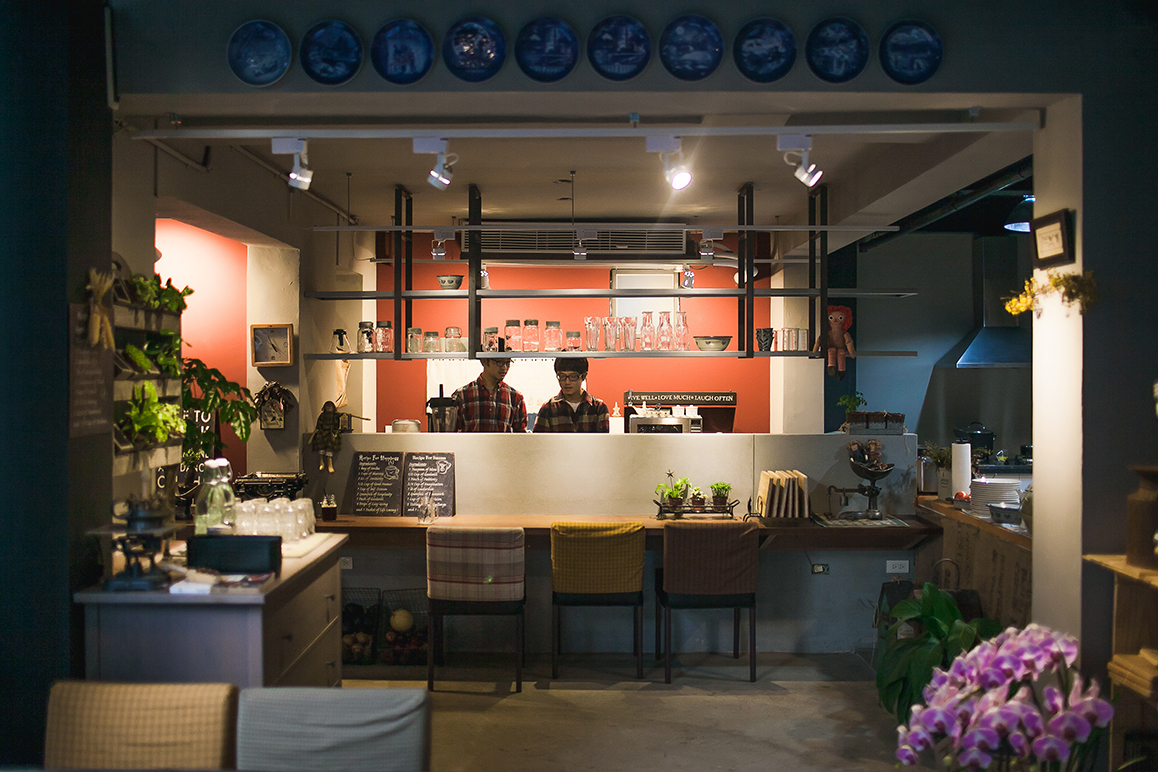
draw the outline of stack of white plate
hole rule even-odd
[[[990,513],[988,506],[991,503],[1017,503],[1019,499],[1019,489],[1020,483],[1019,479],[1003,478],[990,478],[980,477],[972,479],[970,494],[970,513],[975,516],[989,519]]]

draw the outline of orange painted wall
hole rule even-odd
[[[182,317],[183,356],[196,358],[219,370],[230,380],[245,385],[247,376],[248,360],[248,329],[246,321],[246,291],[247,247],[243,244],[173,220],[156,220],[156,246],[163,255],[156,265],[156,271],[163,281],[171,277],[175,287],[192,287],[196,291],[186,298],[187,308]],[[247,473],[245,447],[228,426],[223,426],[224,455],[229,460],[236,476]]]
[[[587,389],[610,404],[621,403],[624,391],[631,389],[662,390],[737,391],[737,405],[734,428],[736,432],[760,433],[769,431],[769,367],[767,359],[719,358],[696,360],[688,358],[592,359]],[[608,299],[497,299],[482,301],[482,326],[503,328],[506,318],[538,318],[541,326],[548,320],[561,320],[563,330],[582,330],[584,316],[608,316]],[[380,426],[401,418],[417,418],[425,424],[425,361],[398,362],[378,360],[377,407]],[[525,289],[608,288],[609,268],[488,267],[492,288]],[[735,350],[737,315],[735,298],[692,298],[682,301],[692,335],[733,335],[729,349]],[[462,299],[414,300],[413,305],[413,326],[443,334],[447,326],[458,326],[467,331],[467,307]],[[436,274],[466,274],[466,263],[454,260],[458,251],[448,242],[447,262],[414,264],[414,289],[438,289]],[[734,269],[716,268],[696,270],[696,288],[735,288]],[[379,264],[377,289],[387,291],[393,288],[393,265]],[[756,300],[757,326],[765,326],[769,317],[769,300]],[[415,234],[414,256],[428,254],[429,235]],[[393,319],[393,301],[379,301],[377,319]],[[767,280],[757,280],[758,286],[768,286]]]

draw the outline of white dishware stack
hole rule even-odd
[[[970,511],[972,515],[986,519],[990,519],[989,504],[994,503],[1017,503],[1019,499],[1019,492],[1020,480],[1013,478],[989,478],[981,477],[972,479],[970,494]]]

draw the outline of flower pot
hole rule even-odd
[[[706,497],[702,496],[692,496],[689,501],[692,508],[697,510],[701,510],[705,507],[706,503]]]
[[[712,496],[712,503],[713,507],[720,509],[727,507],[728,503],[728,495],[724,495],[720,496]]]
[[[1141,478],[1139,488],[1127,497],[1127,531],[1126,560],[1129,565],[1144,568],[1158,568],[1158,559],[1155,555],[1155,534],[1158,529],[1158,466],[1130,466],[1130,470],[1138,474]]]

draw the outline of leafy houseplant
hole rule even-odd
[[[730,491],[732,486],[726,482],[716,482],[709,485],[712,493],[714,505],[726,505]]]
[[[947,669],[960,654],[973,648],[979,641],[996,635],[1001,629],[997,620],[980,618],[965,622],[953,597],[930,583],[924,583],[920,598],[904,599],[893,606],[889,615],[897,620],[886,632],[876,679],[880,701],[883,707],[896,715],[899,722],[903,723],[908,719],[911,706],[920,699],[923,690],[933,677],[934,668]],[[919,630],[913,637],[899,638],[901,625],[913,626],[915,622]]]
[[[689,489],[689,477],[674,479],[674,473],[669,470],[667,474],[668,483],[661,483],[655,488],[655,493],[660,496],[661,508],[671,511],[678,511],[682,506],[684,500],[687,496]]]
[[[698,485],[691,488],[689,496],[690,502],[693,507],[698,507],[702,508],[706,503],[706,498]]]
[[[1080,673],[1072,669],[1078,653],[1078,640],[1033,623],[1022,631],[1011,627],[973,649],[956,656],[948,669],[935,668],[923,695],[924,702],[913,705],[911,719],[898,727],[897,759],[905,766],[917,765],[921,751],[930,751],[936,764],[947,769],[1058,770],[1092,769],[1096,762],[1098,742],[1113,715],[1113,707],[1099,696],[1099,684],[1091,679],[1087,688]]]
[[[127,441],[136,448],[168,442],[171,437],[183,435],[186,431],[186,423],[183,419],[180,406],[174,403],[160,402],[154,383],[146,380],[134,387],[131,398],[117,417],[115,424]]]
[[[182,289],[177,289],[169,278],[162,286],[159,274],[154,274],[150,277],[139,274],[134,274],[125,281],[130,302],[147,308],[165,310],[179,313],[186,308],[185,297],[193,293],[192,289],[187,286]]]
[[[197,410],[208,415],[217,413],[221,421],[230,426],[243,443],[249,440],[252,423],[257,419],[258,413],[248,389],[227,379],[219,370],[207,366],[203,361],[193,358],[185,358],[182,373],[182,407],[188,410]],[[183,454],[187,461],[195,461],[203,457],[213,458],[219,456],[224,445],[217,433],[204,430],[192,422],[185,436]]]
[[[852,394],[844,395],[837,400],[837,404],[844,407],[847,414],[859,411],[868,402],[859,391],[854,391]]]

